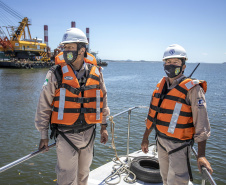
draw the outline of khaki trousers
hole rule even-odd
[[[57,174],[57,185],[87,185],[88,178],[90,170],[90,166],[92,162],[93,156],[94,139],[92,139],[91,143],[84,149],[78,151],[80,152],[76,152],[74,148],[70,145],[68,143],[61,135],[58,135],[57,140],[56,146],[57,158],[56,172]],[[69,133],[65,134],[68,138],[76,147],[80,148],[86,146],[90,139],[93,132],[94,127],[91,127],[91,128],[83,132],[73,134]]]
[[[187,162],[187,148],[189,147],[186,147],[181,150],[176,152],[169,155],[166,153],[181,146],[187,143],[175,143],[169,140],[168,140],[158,137],[158,140],[163,147],[167,150],[167,152],[158,144],[157,143],[158,156],[160,167],[160,172],[163,180],[163,184],[166,185],[188,185],[189,181],[189,176]],[[190,153],[190,146],[189,148],[189,155]]]

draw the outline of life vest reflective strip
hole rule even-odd
[[[56,124],[73,125],[78,120],[80,113],[84,113],[85,120],[88,124],[101,123],[102,121],[103,96],[103,92],[100,88],[99,79],[99,71],[96,66],[92,66],[88,76],[86,83],[84,87],[80,87],[79,83],[71,67],[65,63],[66,64],[62,64],[61,71],[62,69],[62,83],[60,88],[56,90],[55,95],[53,102],[53,108],[51,120],[51,124]],[[84,91],[84,97],[82,95]]]
[[[87,52],[87,57],[85,58],[84,59],[85,62],[88,63],[92,64],[97,66],[97,62],[95,57],[91,54]],[[60,52],[55,58],[55,64],[57,65],[62,63],[66,63],[65,62],[63,55],[63,52]]]
[[[185,99],[188,91],[196,85],[199,84],[203,87],[206,87],[206,82],[197,80],[187,79],[183,81],[173,89],[169,91],[166,95],[162,94],[163,89],[166,82],[164,77],[157,86],[153,93],[147,121],[146,125],[148,129],[155,126],[157,134],[162,134],[170,139],[174,139],[183,141],[184,140],[188,140],[192,139],[195,130],[194,130],[191,106],[186,103]],[[203,90],[206,91],[206,88]],[[160,98],[162,101],[161,103]]]

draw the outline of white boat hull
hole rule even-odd
[[[107,185],[106,180],[109,177],[113,174],[113,168],[112,168],[115,164],[115,162],[111,161],[91,171],[89,177],[88,184],[91,185]],[[137,185],[163,185],[163,183],[149,183],[143,182],[137,179],[135,182],[131,183],[126,182],[122,179],[128,174],[124,173],[120,175],[122,176],[116,175],[108,179],[107,182],[110,184],[126,185],[130,184]],[[149,152],[146,154],[145,154],[140,150],[130,154],[129,157],[131,160],[136,157],[140,157],[142,156],[158,158],[158,156],[156,152],[155,151],[155,145],[153,145],[149,147]],[[120,157],[120,160],[124,162],[128,167],[130,163],[126,162],[125,162],[127,158],[126,157]],[[191,181],[188,185],[192,185]]]

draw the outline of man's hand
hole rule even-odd
[[[201,171],[201,167],[204,166],[206,167],[209,172],[210,173],[211,173],[212,175],[213,171],[210,165],[210,164],[206,158],[205,156],[206,140],[203,141],[199,142],[198,143],[198,157],[197,162],[200,173]]]
[[[101,126],[100,135],[101,133],[101,138],[100,142],[106,144],[106,143],[108,140],[108,133],[106,129],[106,126]]]
[[[213,170],[210,165],[210,164],[206,158],[207,157],[199,157],[197,161],[198,167],[201,174],[201,167],[204,166],[205,166],[210,174],[214,173],[213,172]]]
[[[39,150],[45,148],[44,152],[45,151],[48,151],[49,149],[48,145],[49,139],[40,139]]]
[[[144,153],[147,153],[148,151],[149,142],[148,138],[152,130],[153,129],[147,129],[147,127],[144,133],[143,138],[141,145],[141,148]]]
[[[148,151],[149,140],[148,139],[144,139],[144,137],[141,144],[141,148],[144,153],[148,153],[149,149]]]

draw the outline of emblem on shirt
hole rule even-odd
[[[64,79],[67,80],[72,80],[74,78],[70,76],[65,76]]]
[[[70,52],[68,53],[67,54],[67,58],[70,62],[73,58],[73,54],[74,53]]]
[[[46,86],[48,82],[48,79],[45,79],[43,86]]]
[[[198,99],[198,106],[200,107],[204,106],[204,101],[202,99]]]

